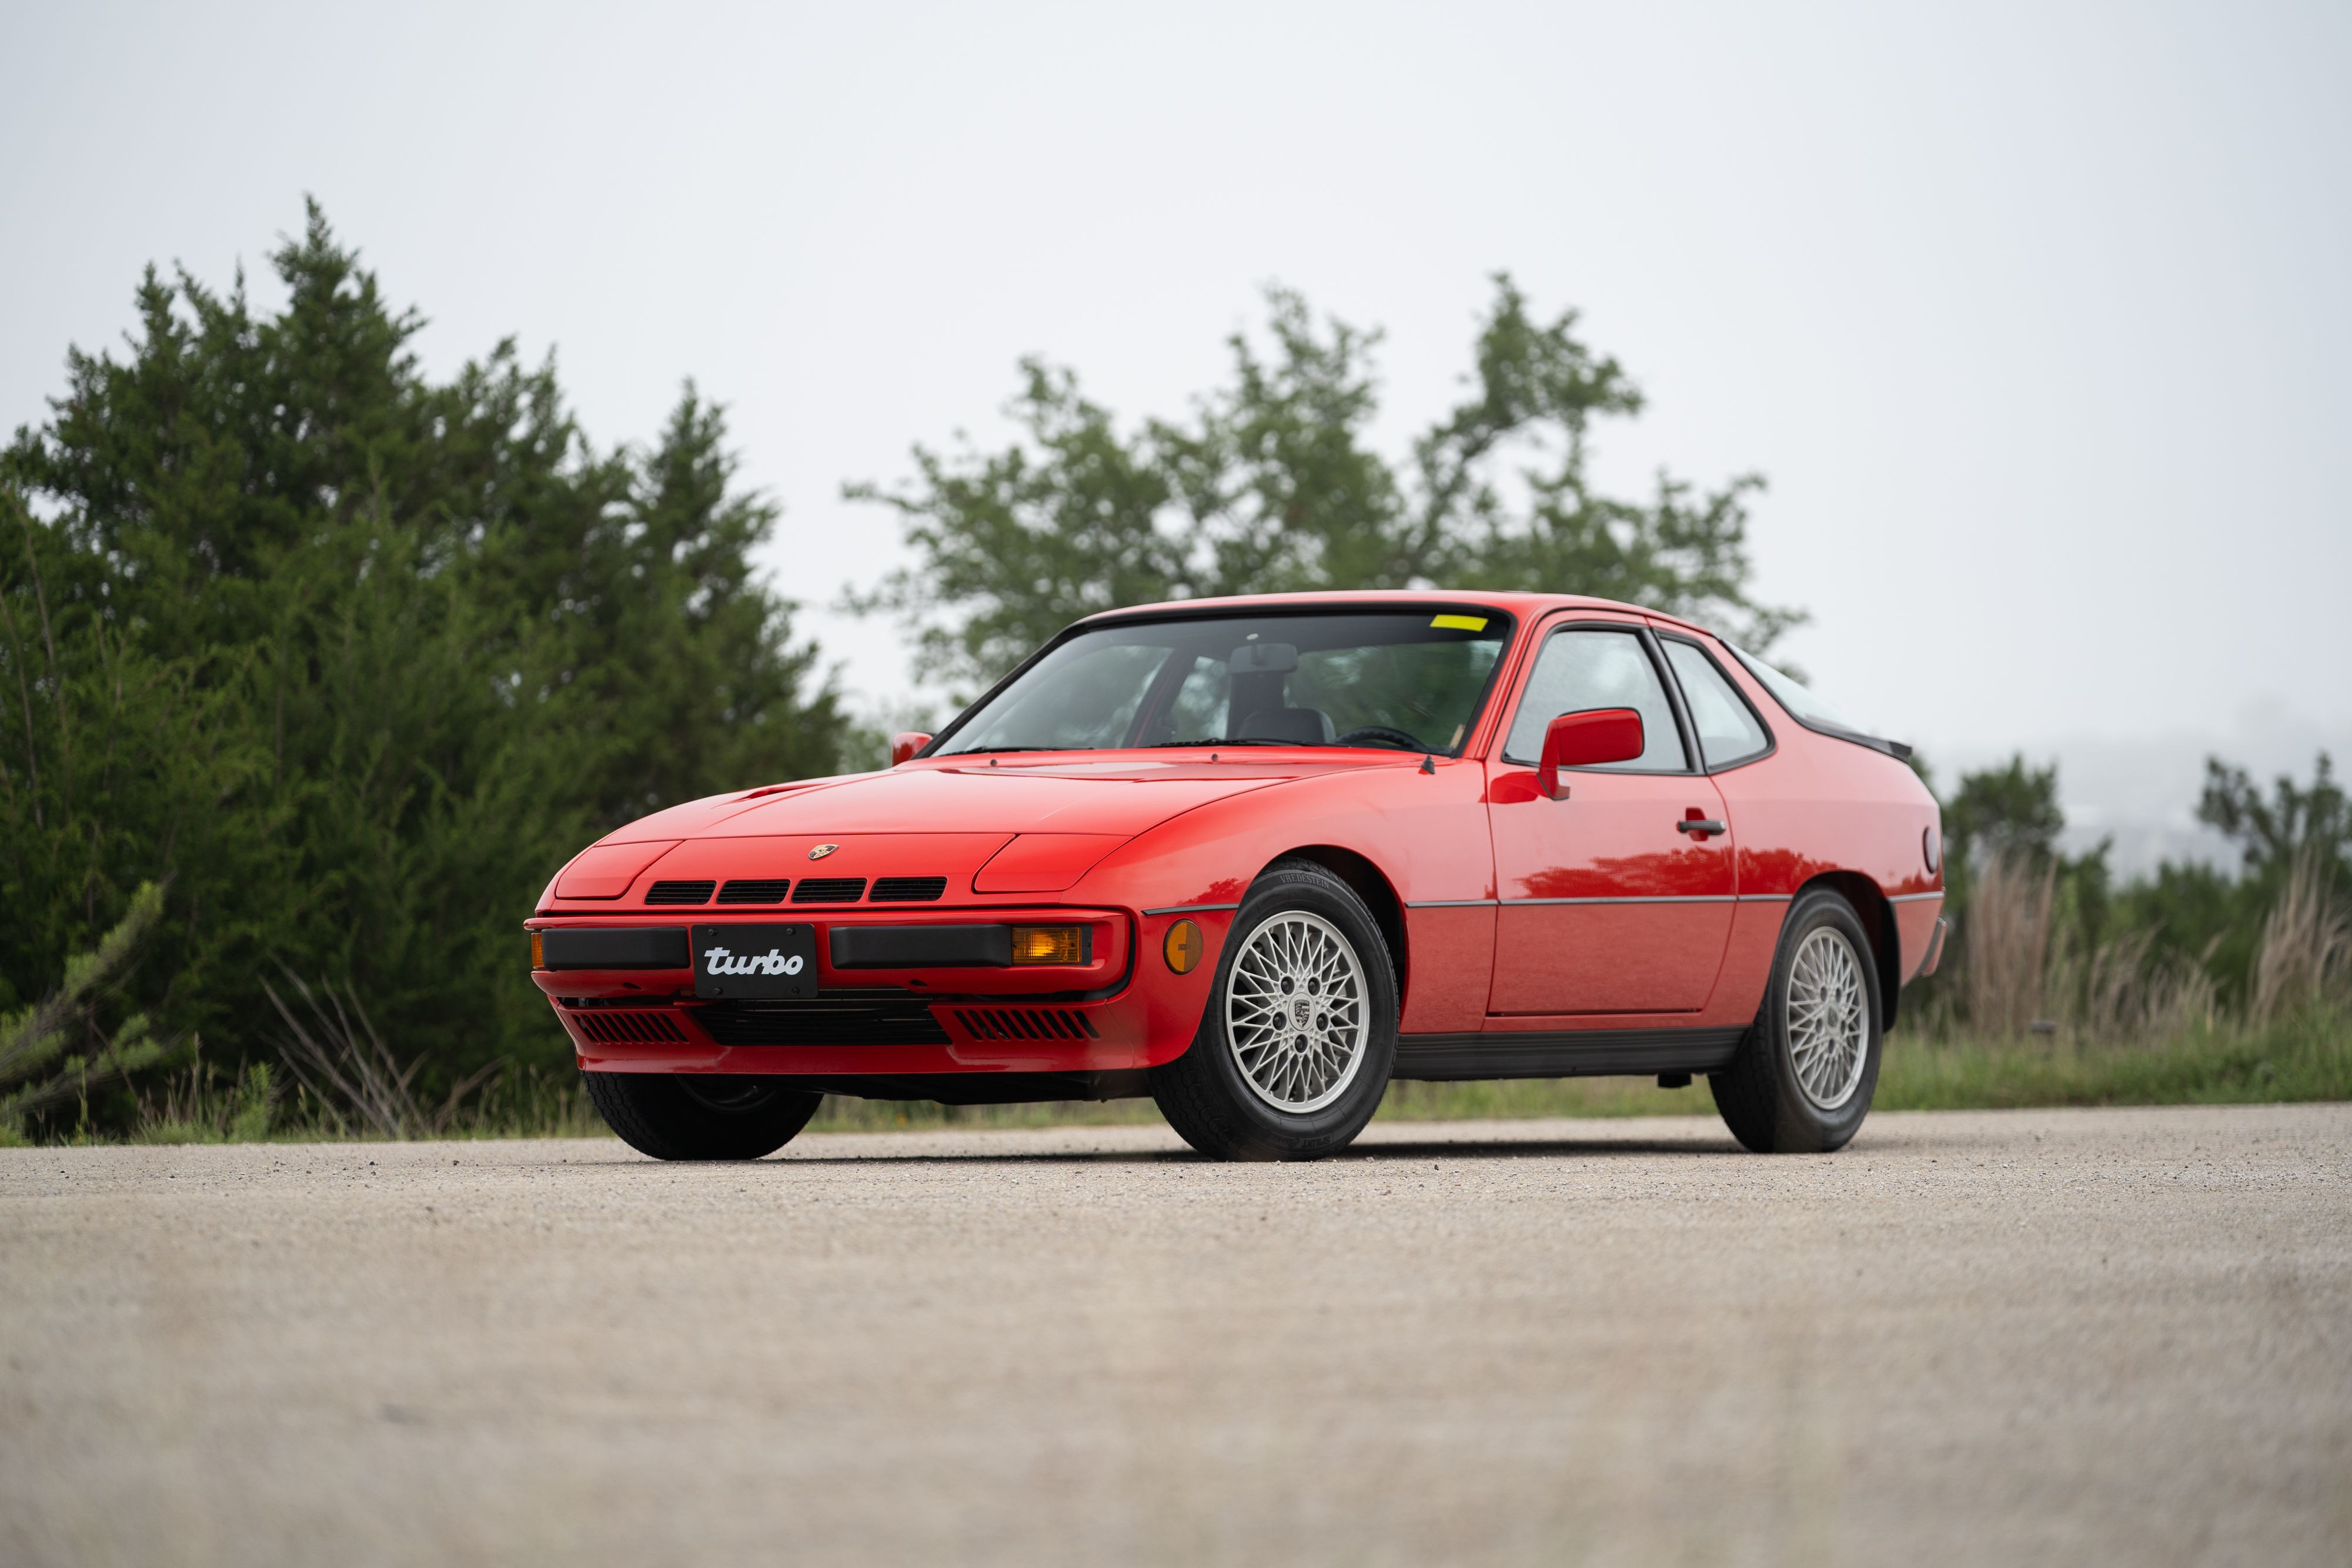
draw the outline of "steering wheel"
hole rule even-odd
[[[1422,740],[1402,730],[1381,725],[1368,725],[1359,727],[1337,737],[1331,744],[1342,747],[1356,742],[1360,738],[1377,741],[1405,750],[1430,750]]]

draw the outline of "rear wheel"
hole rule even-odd
[[[1186,1053],[1151,1073],[1152,1094],[1168,1122],[1194,1149],[1222,1159],[1313,1159],[1342,1149],[1359,1134],[1381,1101],[1393,1063],[1397,1010],[1395,980],[1385,945],[1370,914],[1348,884],[1319,865],[1294,862],[1278,864],[1258,879],[1238,912],[1199,1032]]]
[[[590,1098],[616,1135],[639,1152],[664,1160],[740,1161],[757,1159],[782,1146],[804,1126],[821,1104],[822,1094],[789,1088],[789,1080],[759,1076],[584,1071],[582,1075]]]
[[[1744,1145],[1756,1152],[1821,1153],[1841,1148],[1853,1136],[1867,1113],[1878,1072],[1883,1041],[1878,976],[1860,918],[1843,897],[1824,888],[1802,894],[1790,907],[1759,1015],[1728,1067],[1709,1076],[1710,1088],[1725,1123]]]

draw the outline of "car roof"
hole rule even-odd
[[[1500,609],[1526,621],[1557,610],[1591,609],[1644,616],[1713,636],[1710,629],[1679,616],[1630,603],[1590,596],[1510,591],[1453,591],[1433,590],[1377,590],[1290,592],[1186,600],[1126,607],[1085,617],[1074,624],[1081,625],[1139,616],[1227,610],[1269,610],[1328,605],[1377,605],[1389,604],[1475,605]]]

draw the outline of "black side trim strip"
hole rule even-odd
[[[1199,913],[1236,911],[1241,905],[1237,903],[1225,904],[1201,904],[1142,909],[1141,914],[1150,916]]]
[[[583,969],[685,969],[691,966],[685,926],[549,928],[541,932],[543,958],[548,970]]]
[[[1417,901],[1405,904],[1408,909],[1470,907],[1518,907],[1587,904],[1625,904],[1718,903],[1788,903],[1794,897],[1791,894],[1769,894],[1549,898]]]
[[[1003,967],[1012,965],[1012,926],[997,923],[909,925],[834,925],[830,932],[831,965],[836,969],[929,967]]]
[[[1676,904],[1729,903],[1738,902],[1736,895],[1658,895],[1568,897],[1535,897],[1500,900],[1500,905],[1505,908],[1562,905]]]
[[[1428,1081],[1622,1075],[1713,1071],[1728,1064],[1746,1031],[1746,1026],[1407,1035],[1398,1038],[1393,1078]]]

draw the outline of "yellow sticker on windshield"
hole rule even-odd
[[[1448,629],[1473,632],[1483,632],[1488,624],[1487,618],[1454,614],[1440,614],[1433,617],[1430,624],[1433,629]]]

